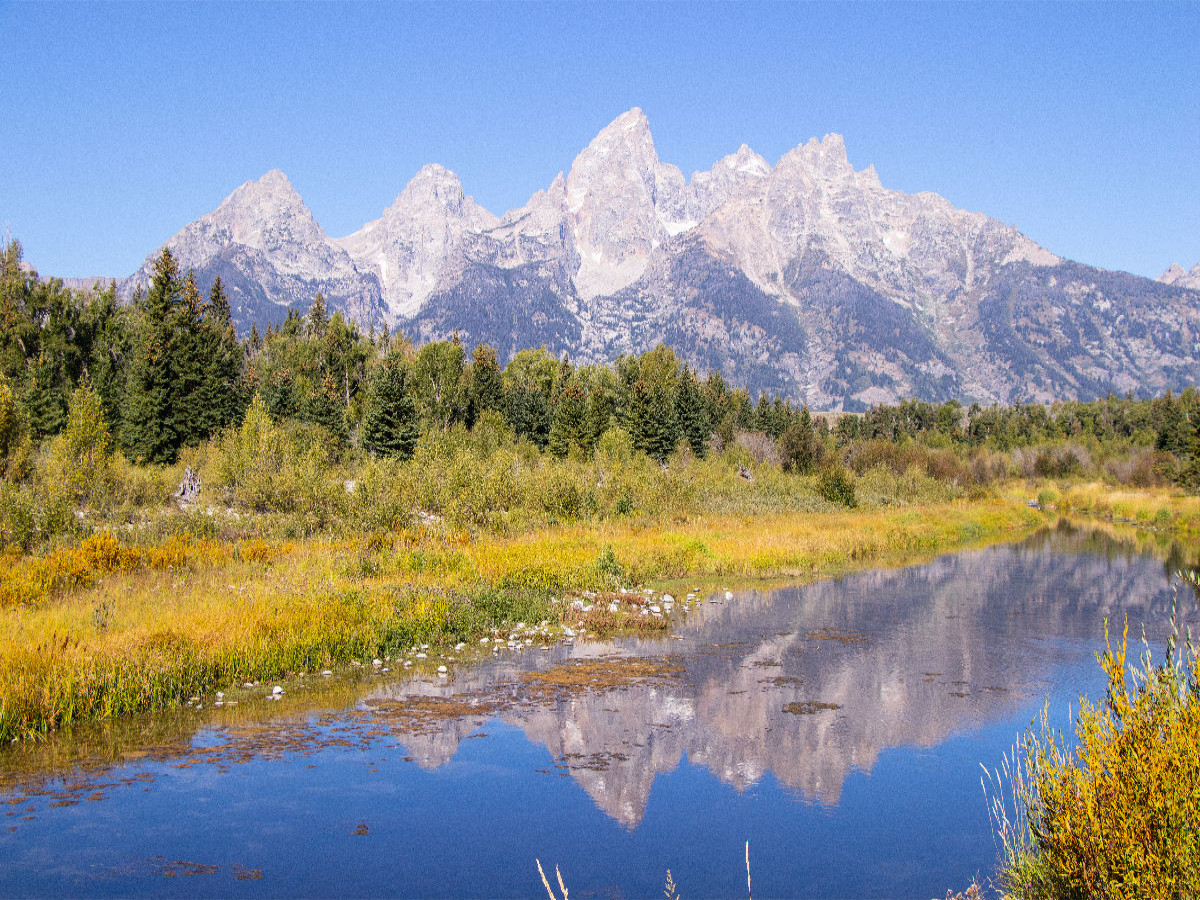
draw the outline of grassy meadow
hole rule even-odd
[[[544,526],[515,535],[475,534],[428,526],[356,538],[316,537],[287,541],[170,538],[157,547],[122,546],[107,532],[96,533],[77,546],[12,559],[0,577],[0,595],[10,599],[0,609],[0,739],[38,737],[68,723],[172,706],[225,687],[402,654],[421,644],[447,647],[523,621],[582,627],[596,634],[623,628],[661,628],[662,620],[643,621],[629,604],[599,605],[585,614],[561,601],[564,593],[603,592],[620,600],[619,588],[682,578],[734,583],[760,577],[804,577],[886,562],[1023,533],[1043,518],[1022,505],[990,501],[899,509],[746,515],[714,514],[671,520],[611,521]],[[11,602],[23,591],[27,602]]]

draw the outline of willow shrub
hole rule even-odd
[[[1099,703],[1082,702],[1075,728],[1074,747],[1043,720],[1040,731],[1030,731],[1019,744],[1012,780],[1016,814],[1010,821],[1003,803],[992,803],[1004,853],[1001,882],[1009,896],[1020,898],[1183,898],[1200,896],[1200,653],[1190,637],[1180,646],[1173,636],[1162,661],[1155,664],[1148,649],[1138,665],[1127,666],[1127,627],[1119,648],[1113,649],[1106,630],[1106,650],[1097,657],[1108,678],[1107,696]]]

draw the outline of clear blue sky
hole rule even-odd
[[[212,209],[238,185],[275,167],[284,170],[329,235],[345,235],[379,214],[423,164],[436,161],[459,173],[469,194],[498,215],[549,183],[605,124],[631,106],[645,109],[661,158],[692,174],[746,142],[772,162],[813,135],[841,132],[855,167],[874,164],[885,186],[906,191],[930,190],[1015,225],[1054,252],[1090,264],[1156,276],[1171,262],[1200,263],[1200,3],[998,4],[449,4],[65,4],[0,2],[0,230],[7,225],[43,275],[124,275],[183,225]]]

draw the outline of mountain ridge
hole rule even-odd
[[[317,290],[360,325],[399,327],[421,342],[458,334],[495,345],[503,357],[538,343],[581,362],[603,362],[669,341],[687,361],[758,389],[772,388],[821,408],[854,409],[907,397],[1011,402],[1118,391],[1156,392],[1200,380],[1200,271],[1172,267],[1157,282],[1065,261],[1009,225],[979,212],[962,211],[935,192],[907,194],[884,187],[873,167],[854,170],[840,134],[815,137],[785,153],[773,167],[746,145],[690,178],[658,157],[645,113],[635,107],[605,126],[572,163],[523,206],[498,216],[475,203],[454,173],[434,163],[422,168],[377,219],[341,239],[328,237],[278,169],[237,188],[215,211],[184,227],[167,245],[202,279],[225,278],[239,324],[281,318],[288,308],[306,310]],[[121,288],[125,295],[147,280],[152,256]]]

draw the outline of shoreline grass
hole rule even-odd
[[[109,538],[97,538],[96,571],[64,568],[71,576],[45,580],[37,602],[0,607],[0,740],[38,739],[65,725],[178,706],[193,696],[248,681],[264,681],[405,651],[420,644],[449,645],[519,621],[576,624],[577,612],[551,600],[567,591],[604,590],[684,578],[738,582],[762,578],[803,578],[871,565],[895,564],[917,556],[1022,535],[1045,521],[1042,513],[1004,501],[986,500],[884,510],[750,515],[703,515],[669,521],[642,520],[545,527],[514,538],[410,529],[352,540],[314,539],[275,544],[255,543],[247,554],[234,543],[177,541],[172,556],[137,547],[113,550]],[[8,566],[7,572],[52,570],[60,550]],[[624,617],[589,619],[593,632],[637,624]]]

